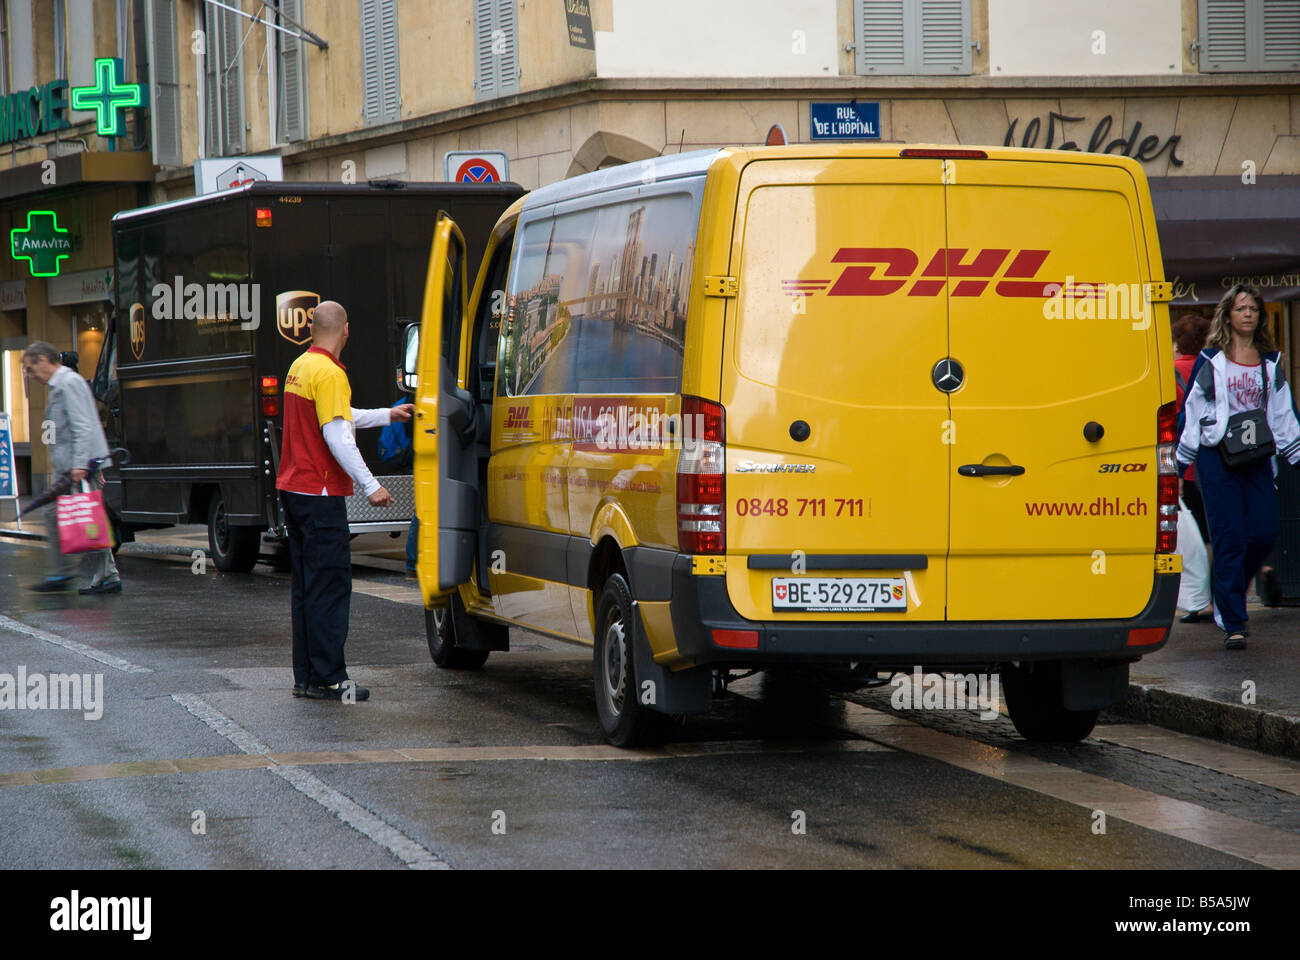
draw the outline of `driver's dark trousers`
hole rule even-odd
[[[315,496],[284,491],[283,495],[291,561],[292,629],[293,670],[295,683],[317,687],[340,683],[348,678],[344,657],[344,647],[348,632],[351,587],[350,540],[344,497],[337,496]]]

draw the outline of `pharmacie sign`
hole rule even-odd
[[[103,137],[120,137],[124,132],[123,109],[145,106],[145,92],[142,85],[126,82],[122,58],[104,57],[94,61],[94,80],[92,84],[70,88],[67,78],[60,78],[32,88],[0,97],[0,144],[19,141],[70,127],[69,108],[94,112],[96,117],[96,132]]]
[[[69,85],[67,79],[57,79],[39,86],[0,97],[0,143],[11,143],[69,127]]]

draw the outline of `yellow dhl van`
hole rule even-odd
[[[541,188],[518,201],[498,221],[472,289],[459,230],[443,217],[436,227],[421,324],[407,330],[406,386],[418,385],[414,426],[421,586],[431,655],[440,667],[479,667],[515,625],[591,645],[597,713],[609,741],[626,746],[657,736],[662,715],[708,712],[712,695],[733,671],[805,665],[860,685],[897,670],[999,671],[1013,722],[1030,739],[1080,739],[1125,691],[1129,664],[1164,645],[1177,600],[1175,402],[1164,276],[1147,184],[1138,164],[1124,157],[998,148],[804,145],[688,153],[591,173]]]

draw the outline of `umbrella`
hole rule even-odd
[[[69,470],[59,476],[47,489],[27,504],[19,513],[20,517],[42,508],[70,491],[75,483]],[[123,448],[115,448],[105,457],[91,459],[86,467],[88,475],[92,475],[101,469],[114,463],[121,464],[129,463],[130,457],[129,452]]]

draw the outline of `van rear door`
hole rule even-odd
[[[742,617],[766,620],[830,620],[864,616],[882,620],[943,620],[950,484],[947,397],[931,383],[931,366],[948,353],[946,305],[943,296],[907,296],[904,289],[933,252],[944,245],[944,188],[931,165],[895,158],[816,159],[751,161],[741,175],[731,268],[739,287],[725,330],[721,399],[726,410],[727,583],[730,600]],[[820,596],[796,609],[783,578],[874,578],[877,588],[857,592],[839,612],[828,612]],[[889,580],[888,601],[878,591]]]
[[[1099,619],[1129,617],[1143,610],[1152,590],[1157,529],[1157,410],[1161,404],[1162,352],[1153,305],[1145,304],[1143,284],[1164,271],[1149,255],[1137,179],[1121,165],[963,159],[949,162],[947,197],[949,356],[961,365],[963,382],[949,397],[955,430],[951,450],[951,543],[948,564],[948,616],[950,620]],[[924,160],[917,164],[937,170],[940,161]]]

